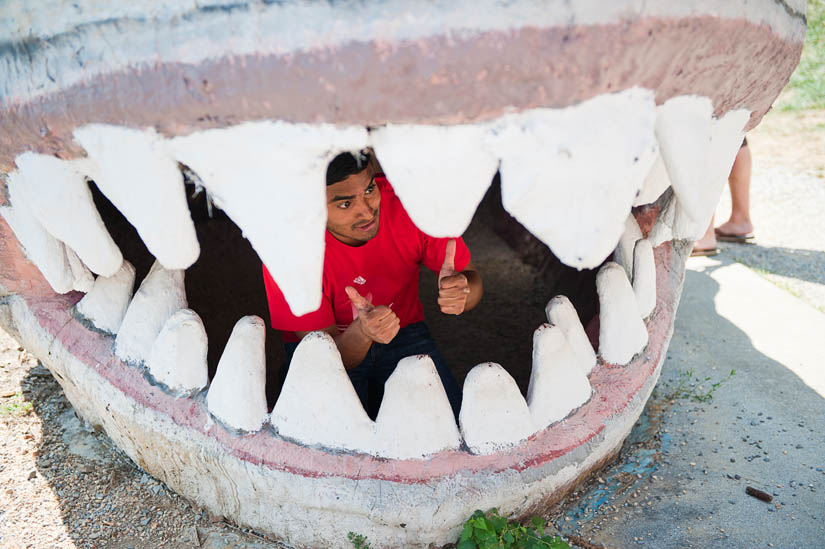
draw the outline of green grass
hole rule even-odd
[[[784,111],[794,111],[810,109],[825,109],[825,0],[807,0],[807,30],[805,43],[799,65],[792,75],[788,84],[777,103],[777,109]]]
[[[560,537],[545,533],[546,521],[540,517],[534,516],[531,520],[530,526],[525,526],[516,521],[507,519],[499,514],[497,509],[492,509],[486,513],[478,509],[465,523],[461,535],[457,543],[457,549],[496,549],[501,548],[524,549],[570,549],[569,545]]]
[[[494,508],[485,513],[477,509],[470,518],[464,524],[460,538],[456,543],[456,549],[570,549],[570,545],[560,537],[548,534],[544,530],[550,525],[542,518],[537,516],[531,517],[530,526],[523,525],[500,515],[498,510]],[[371,549],[367,538],[363,535],[350,531],[347,537],[354,549]]]
[[[685,399],[695,402],[707,402],[711,401],[716,390],[729,380],[734,377],[736,373],[735,369],[731,370],[727,377],[722,378],[711,384],[706,391],[703,384],[711,381],[711,377],[699,378],[694,376],[693,368],[686,371],[680,371],[678,384],[674,390],[665,396],[668,400]]]
[[[32,403],[24,400],[23,393],[19,392],[0,405],[0,415],[11,415],[20,416],[29,414],[33,408]]]

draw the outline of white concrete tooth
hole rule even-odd
[[[577,358],[561,327],[545,324],[535,331],[533,337],[533,360],[531,376],[528,389],[527,401],[531,414],[535,431],[541,430],[553,423],[563,419],[589,399],[592,391],[589,381],[582,369]]]
[[[179,309],[165,323],[153,345],[147,365],[150,372],[154,378],[176,392],[189,393],[203,389],[208,383],[208,371],[207,360],[208,340],[203,323],[195,311],[188,309]]]
[[[526,439],[534,432],[530,410],[515,381],[505,369],[494,363],[484,363],[476,366],[468,373],[464,383],[462,404],[459,416],[460,430],[465,442],[473,454],[488,454],[511,447]]]
[[[702,129],[701,138],[695,137],[705,147],[700,147],[684,137],[675,146],[676,150],[672,151],[676,164],[672,169],[678,174],[682,173],[682,188],[677,186],[676,175],[672,173],[671,178],[677,199],[674,205],[673,235],[675,238],[697,240],[703,236],[712,217],[738,151],[744,137],[744,128],[750,117],[750,111],[743,108],[726,113],[721,119],[710,119],[707,123],[707,130]],[[695,178],[691,187],[684,180],[689,177]],[[670,135],[671,141],[677,137]]]
[[[340,128],[328,125],[291,124],[280,122],[245,123],[228,129],[210,130],[171,140],[169,146],[175,157],[195,171],[218,206],[225,211],[242,230],[280,287],[293,314],[300,315],[316,310],[320,305],[326,219],[325,176],[328,163],[339,151],[361,149],[367,145],[367,130],[358,127]]]
[[[95,279],[93,275],[76,253],[71,248],[64,244],[65,251],[72,275],[73,283],[73,289],[79,291],[86,293],[92,289]]]
[[[745,108],[727,112],[722,118],[713,120],[711,131],[711,146],[707,164],[707,181],[716,183],[720,190],[716,194],[718,198],[726,182],[745,135],[744,129],[750,119],[751,112]],[[712,210],[716,208],[714,202]]]
[[[20,191],[25,183],[18,172],[13,172],[8,175],[8,185],[10,206],[0,206],[0,213],[9,225],[23,249],[27,258],[35,265],[55,292],[63,294],[73,290],[74,280],[66,253],[64,244],[49,233],[32,212],[24,196]]]
[[[90,124],[74,130],[75,138],[95,164],[94,180],[100,190],[120,211],[135,228],[151,253],[168,269],[186,269],[198,259],[200,249],[187,203],[182,175],[175,160],[165,151],[163,139],[152,129],[143,130],[100,124]]]
[[[184,271],[164,269],[157,260],[136,292],[125,314],[115,340],[115,354],[125,362],[133,364],[143,363],[149,358],[152,346],[168,318],[177,311],[187,306],[184,284]]]
[[[134,266],[130,262],[124,260],[119,270],[111,277],[98,276],[95,280],[92,289],[79,301],[75,307],[76,312],[89,321],[96,328],[111,334],[117,334],[130,303],[132,296],[136,274]]]
[[[707,197],[706,167],[710,146],[713,106],[710,98],[695,96],[678,96],[670,99],[658,108],[656,123],[656,135],[660,149],[674,192],[690,217],[697,221],[704,218],[707,202],[711,200],[715,203],[719,196]]]
[[[576,357],[576,363],[587,376],[597,364],[597,356],[592,346],[576,311],[573,305],[566,296],[555,296],[548,303],[545,309],[546,315],[549,323],[561,329],[565,336]]]
[[[15,160],[21,175],[21,189],[33,213],[50,234],[63,242],[74,251],[93,272],[105,276],[111,276],[118,271],[123,260],[121,252],[110,236],[95,206],[86,179],[94,170],[87,158],[67,161],[52,156],[27,152],[18,156]]]
[[[370,453],[374,451],[374,424],[365,411],[349,379],[334,341],[328,333],[318,331],[308,334],[300,342],[294,354],[280,395],[271,415],[270,421],[280,435],[306,445],[315,445]]]
[[[634,202],[633,206],[637,206],[654,203],[671,184],[662,156],[657,147],[657,151],[656,158],[648,174],[645,179],[642,190]]]
[[[633,281],[633,255],[636,242],[644,237],[636,220],[631,212],[627,217],[625,223],[625,229],[614,252],[614,261],[623,266],[627,274],[629,280]]]
[[[648,240],[644,239],[637,241],[634,252],[634,278],[632,284],[640,315],[644,318],[648,318],[655,308],[656,302],[656,273],[655,260],[652,246]]]
[[[414,223],[423,231],[433,236],[442,237],[462,235],[466,230],[498,167],[498,158],[485,148],[486,127],[478,125],[435,126],[390,124],[370,131],[371,142],[380,163]]]
[[[625,227],[625,219],[655,159],[656,149],[654,134],[655,112],[653,92],[635,88],[618,93],[602,95],[575,106],[560,110],[540,109],[506,117],[491,127],[489,146],[501,159],[502,205],[531,232],[549,246],[557,257],[567,265],[578,268],[595,268],[613,251]]]
[[[229,427],[249,432],[258,431],[266,421],[268,413],[265,391],[266,371],[265,344],[265,325],[263,319],[253,315],[241,318],[235,325],[219,362],[215,376],[210,385],[206,399],[208,408],[211,413]]]
[[[648,340],[648,332],[642,319],[633,289],[623,268],[614,262],[608,262],[598,271],[596,283],[600,306],[599,352],[605,362],[620,365],[628,364],[633,356],[644,348]]]
[[[681,199],[675,195],[672,206],[672,215],[673,219],[672,234],[674,239],[699,240],[705,233],[710,221],[710,214],[707,219],[697,220],[690,215]]]
[[[654,248],[667,241],[673,240],[673,227],[675,219],[675,212],[677,199],[672,189],[668,192],[668,196],[660,202],[660,208],[656,218],[647,238]]]
[[[432,359],[425,354],[403,358],[398,364],[394,372],[386,382],[384,396],[376,419],[377,453],[385,457],[400,459],[420,458],[447,449],[457,449],[460,443],[460,436],[450,404]]]
[[[705,219],[698,221],[691,217],[680,198],[674,193],[663,206],[658,215],[653,227],[648,235],[648,239],[654,248],[667,240],[698,240],[705,234],[713,212]]]

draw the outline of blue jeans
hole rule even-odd
[[[392,373],[400,360],[409,356],[425,354],[430,356],[434,363],[457,421],[462,399],[462,394],[457,382],[431,336],[425,322],[418,322],[402,328],[391,342],[387,344],[373,343],[363,361],[356,367],[347,371],[354,388],[370,418],[375,419],[383,397],[385,383]],[[298,343],[284,343],[286,360],[280,376],[284,379],[293,355]]]

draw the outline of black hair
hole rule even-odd
[[[367,168],[370,160],[369,155],[366,151],[358,151],[354,153],[350,152],[339,153],[329,164],[326,173],[326,186],[342,181],[351,175],[359,173]]]

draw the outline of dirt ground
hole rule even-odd
[[[754,161],[754,170],[765,169],[775,166],[781,166],[798,172],[811,174],[825,180],[825,110],[820,111],[799,111],[793,112],[771,111],[763,118],[762,123],[749,133],[748,138]]]
[[[105,434],[88,431],[76,419],[58,384],[36,360],[5,333],[0,333],[0,547],[221,547],[233,544],[244,547],[278,547],[276,543],[208,516],[149,477],[110,444]],[[473,365],[487,361],[499,362],[513,374],[524,392],[528,381],[533,330],[544,321],[543,306],[551,297],[533,269],[521,263],[487,227],[482,219],[477,219],[465,237],[485,279],[486,294],[479,308],[459,318],[447,318],[434,311],[435,275],[424,273],[420,290],[432,331],[460,381]],[[825,112],[806,113],[770,113],[749,138],[757,166],[779,165],[825,177],[821,156],[825,146]],[[564,508],[558,508],[550,518],[563,521]]]

